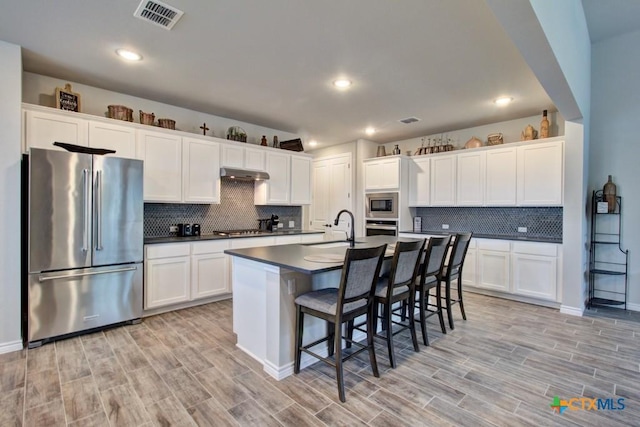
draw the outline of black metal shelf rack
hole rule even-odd
[[[588,306],[623,307],[626,311],[627,305],[627,289],[628,261],[629,255],[627,250],[622,250],[621,241],[622,200],[620,196],[616,197],[614,212],[598,212],[598,203],[606,203],[602,190],[593,191],[591,207],[591,229],[589,275],[589,295]],[[605,227],[607,231],[600,231]],[[616,275],[618,279],[613,279]]]

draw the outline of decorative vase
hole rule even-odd
[[[398,155],[401,154],[401,150],[400,150],[398,145],[396,143],[394,150],[393,148],[393,153],[394,155]]]
[[[547,117],[547,110],[543,110],[543,116],[540,125],[539,137],[541,138],[545,138],[549,137],[549,125],[550,125],[549,121]]]
[[[616,185],[612,181],[612,176],[608,174],[608,180],[605,184],[603,188],[603,199],[607,202],[608,206],[608,213],[614,213],[616,208],[617,194],[617,189]]]
[[[261,139],[261,144],[259,145],[263,146],[267,146],[268,144],[267,145],[267,140],[266,135],[263,135]]]
[[[386,156],[386,153],[385,146],[381,145],[379,145],[377,149],[377,152],[376,157],[382,157]]]

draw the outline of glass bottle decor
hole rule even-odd
[[[545,138],[549,137],[549,121],[547,117],[547,110],[543,110],[543,116],[541,121],[540,126],[539,138]]]
[[[393,150],[393,154],[396,155],[401,154],[401,150],[399,148],[398,144],[396,144]]]
[[[616,208],[616,203],[617,189],[616,185],[612,181],[612,176],[608,174],[608,180],[605,184],[603,188],[603,196],[608,205],[608,213],[614,213]]]

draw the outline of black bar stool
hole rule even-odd
[[[446,264],[443,273],[439,279],[445,286],[445,295],[444,297],[447,313],[450,328],[454,330],[454,325],[452,311],[453,304],[459,304],[463,319],[466,320],[466,316],[464,308],[462,289],[462,271],[472,233],[457,233],[455,237],[450,254],[449,260]],[[452,299],[451,292],[451,282],[456,280],[457,292],[456,299]]]
[[[419,320],[423,337],[423,343],[427,346],[429,345],[426,322],[428,318],[434,315],[438,316],[442,333],[446,334],[442,304],[442,297],[439,276],[443,274],[445,266],[446,256],[450,246],[451,236],[444,237],[431,237],[426,245],[422,262],[420,266],[419,275],[417,279],[416,294],[417,294],[415,307],[419,310]],[[435,289],[434,304],[430,302],[431,294],[431,289]],[[412,313],[410,313],[411,317],[415,320]]]
[[[386,340],[389,357],[392,368],[396,367],[393,339],[394,336],[406,329],[410,330],[412,340],[415,351],[419,351],[415,329],[415,325],[413,321],[404,322],[403,308],[405,301],[412,308],[415,304],[415,281],[425,244],[425,240],[404,242],[400,241],[396,242],[391,268],[389,275],[379,279],[376,288],[373,310],[374,314],[374,331],[377,331],[378,309],[379,305],[383,306],[382,321],[382,330],[386,332],[382,334],[375,333],[375,337]],[[350,322],[348,335],[352,336],[354,326]],[[393,316],[400,317],[400,321],[394,321]],[[392,306],[398,302],[402,303],[395,308]],[[400,326],[394,332],[393,325]],[[357,330],[362,325],[358,325]]]
[[[386,249],[386,244],[375,248],[353,249],[347,249],[339,288],[330,288],[309,292],[298,296],[295,300],[297,311],[295,339],[296,345],[296,352],[294,366],[294,373],[299,373],[300,369],[301,353],[305,352],[335,367],[340,401],[345,402],[345,396],[343,374],[343,362],[364,351],[368,351],[374,376],[379,377],[374,348],[373,334],[374,328],[373,305],[374,293]],[[304,314],[308,314],[328,321],[328,336],[303,346]],[[352,341],[350,334],[347,338],[342,336],[342,324],[352,322],[357,317],[366,315],[367,335],[367,345]],[[323,357],[311,351],[310,348],[326,341],[329,347],[329,357],[335,352],[334,359]],[[359,349],[343,358],[342,351],[342,342],[344,338],[349,345],[356,345]]]

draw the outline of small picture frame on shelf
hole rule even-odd
[[[56,87],[56,103],[55,107],[58,109],[77,112],[81,112],[81,98],[80,94],[72,91],[71,84],[67,83],[64,88]]]
[[[597,213],[608,213],[608,203],[606,202],[597,202]]]

